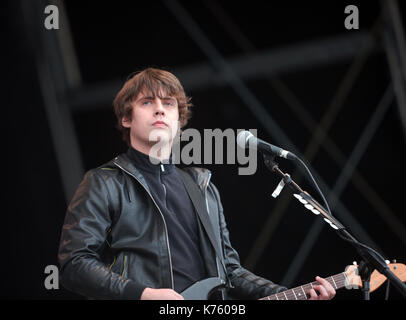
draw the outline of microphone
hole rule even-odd
[[[295,160],[299,158],[291,152],[290,152],[279,147],[275,146],[260,139],[254,136],[251,132],[247,131],[241,131],[237,137],[237,145],[244,149],[247,148],[254,148],[258,149],[261,153],[269,154],[291,160]]]

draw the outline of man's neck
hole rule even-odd
[[[147,154],[143,153],[136,149],[130,146],[127,151],[127,155],[131,161],[137,168],[139,170],[143,172],[144,171],[152,173],[163,173],[168,174],[172,172],[175,167],[171,157],[167,160],[162,161],[156,158],[152,158]]]
[[[133,141],[131,141],[131,147],[140,152],[148,156],[153,159],[157,159],[161,162],[164,162],[169,160],[171,155],[171,150],[172,144],[170,143],[163,145],[158,145],[155,147],[153,147],[157,144],[149,145],[136,143]]]

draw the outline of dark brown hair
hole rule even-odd
[[[192,105],[190,102],[191,98],[186,95],[180,81],[171,73],[164,70],[153,68],[148,68],[142,71],[138,72],[125,82],[125,83],[114,99],[113,104],[114,110],[117,120],[117,128],[122,134],[123,139],[130,145],[130,129],[122,126],[122,117],[131,120],[132,114],[132,102],[141,92],[152,97],[160,97],[160,93],[163,92],[177,99],[178,104],[180,128],[184,127],[187,123],[191,116],[191,109]]]

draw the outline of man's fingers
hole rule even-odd
[[[184,300],[184,297],[176,292],[175,291],[175,296],[177,300]]]
[[[169,291],[168,292],[171,297],[171,299],[176,300],[184,300],[183,296],[176,292],[176,291],[169,289],[168,289]]]
[[[319,294],[318,293],[318,298],[322,300],[328,299],[329,297],[329,295],[327,291],[323,285],[318,285],[317,287],[316,285],[316,290],[317,290]]]
[[[149,288],[145,288],[141,296],[141,300],[184,300],[183,296],[182,296],[174,290],[165,288],[157,289]]]
[[[335,295],[336,294],[335,290],[331,284],[326,280],[320,277],[316,277],[316,279],[319,284],[315,285],[313,285],[313,288],[308,291],[309,299],[310,300],[323,300],[332,299]]]
[[[326,280],[318,276],[317,275],[316,279],[323,287],[326,290],[327,296],[330,299],[334,297],[336,293],[336,292],[332,285]]]
[[[310,297],[309,296],[309,300],[317,300],[318,296],[315,290],[314,289],[310,289],[307,293]]]
[[[309,290],[308,295],[309,293],[310,297],[309,300],[324,300],[328,299],[329,296],[325,288],[321,285],[313,285],[313,288]]]

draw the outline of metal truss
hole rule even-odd
[[[34,52],[39,84],[44,101],[44,105],[47,117],[64,191],[65,199],[68,204],[82,177],[84,172],[81,154],[69,106],[64,96],[71,87],[80,85],[81,78],[78,66],[75,62],[74,52],[68,27],[68,21],[64,9],[64,4],[62,0],[52,1],[59,7],[59,16],[65,27],[55,32],[50,32],[45,29],[42,23],[37,23],[45,18],[41,15],[49,3],[43,0],[35,1],[27,1],[21,0],[20,4],[27,33],[31,40],[30,44]]]
[[[394,84],[394,88],[396,93],[397,105],[402,126],[403,126],[403,134],[406,139],[406,52],[405,35],[403,29],[402,22],[399,13],[399,7],[396,0],[390,0],[388,1],[382,1],[382,6],[384,13],[386,22],[383,36],[384,40],[384,46],[390,70]]]
[[[360,32],[360,33],[334,37],[301,43],[275,49],[264,51],[252,50],[243,55],[228,59],[227,64],[240,79],[246,81],[262,77],[266,77],[295,70],[304,70],[349,60],[365,46],[374,46],[374,40],[368,33]],[[111,103],[112,98],[122,85],[123,79],[117,79],[107,82],[77,87],[69,93],[68,102],[72,111],[81,111],[93,108],[103,108]],[[175,69],[174,72],[188,91],[201,90],[215,86],[223,86],[228,85],[228,80],[212,61]]]

